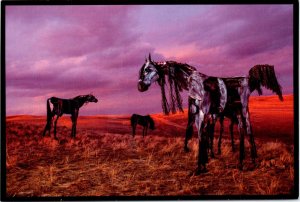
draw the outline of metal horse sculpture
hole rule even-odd
[[[148,127],[152,130],[156,129],[155,128],[153,119],[148,115],[144,116],[136,114],[133,114],[131,117],[131,124],[133,135],[134,137],[135,135],[136,126],[139,125],[143,126],[143,138],[146,134],[147,136],[147,131]]]
[[[248,106],[249,98],[250,94],[256,89],[261,96],[262,92],[261,87],[263,86],[268,89],[270,89],[278,95],[280,100],[283,100],[281,88],[277,80],[273,66],[267,65],[257,65],[251,68],[247,77],[235,77],[231,78],[211,77],[198,72],[195,68],[187,64],[178,63],[173,61],[159,62],[152,61],[149,53],[149,56],[140,70],[138,85],[138,90],[142,92],[147,90],[152,83],[157,82],[161,86],[163,112],[168,115],[171,110],[174,114],[178,110],[183,112],[182,103],[182,99],[179,93],[183,90],[187,90],[189,95],[188,118],[188,122],[186,131],[185,146],[185,150],[188,151],[187,143],[192,136],[194,122],[198,131],[199,146],[198,163],[196,174],[206,171],[206,164],[208,160],[208,144],[212,153],[212,143],[215,123],[217,116],[226,116],[228,111],[236,116],[238,120],[238,125],[240,136],[240,169],[242,169],[244,156],[244,137],[245,129],[250,138],[251,150],[251,157],[254,163],[257,156],[256,148],[250,122],[250,118]],[[166,77],[168,78],[169,86],[170,101],[167,100],[165,91]],[[210,137],[211,144],[207,143]]]
[[[57,141],[56,132],[56,127],[59,116],[60,117],[64,114],[71,114],[72,126],[72,130],[71,137],[75,138],[76,133],[77,117],[78,119],[79,110],[83,105],[88,103],[89,102],[93,102],[97,103],[99,101],[91,94],[87,94],[89,95],[80,95],[72,99],[65,99],[54,97],[47,99],[47,121],[43,134],[44,137],[47,130],[48,131],[50,136],[50,132],[53,118],[56,114],[56,118],[54,122],[54,137]],[[50,104],[51,102],[53,106],[53,108],[51,111]]]

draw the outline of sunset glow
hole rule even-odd
[[[173,6],[169,5],[121,6],[6,6],[5,30],[6,44],[5,50],[6,70],[6,115],[23,114],[44,115],[46,111],[46,99],[53,96],[64,98],[71,98],[81,94],[93,93],[100,101],[96,104],[87,105],[79,112],[83,115],[110,114],[126,114],[139,113],[144,114],[161,112],[161,98],[159,86],[153,84],[147,92],[140,93],[137,89],[138,72],[150,52],[154,61],[173,60],[195,66],[199,71],[208,75],[219,76],[242,76],[247,75],[250,68],[257,64],[267,64],[274,65],[278,80],[282,86],[283,94],[293,94],[293,5],[187,5]],[[185,103],[188,96],[183,96]]]

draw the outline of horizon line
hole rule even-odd
[[[104,114],[98,114],[82,115],[78,116],[81,117],[98,116],[129,116],[133,114],[121,114],[123,113],[117,114],[108,114],[102,113]],[[29,116],[42,117],[46,116],[43,114],[5,114],[5,117],[22,116]],[[254,96],[250,96],[250,99],[256,98],[271,97],[277,97],[277,95],[256,95]],[[147,114],[158,115],[163,115],[165,114],[162,111],[158,112],[149,113]],[[179,112],[173,113],[175,114],[171,113],[168,115],[164,115],[166,116],[170,116],[175,115],[182,114],[185,112],[181,112],[177,111]],[[284,94],[283,97],[287,97],[294,96],[294,94]],[[187,110],[187,106],[184,110],[185,111]],[[69,114],[64,114],[67,115]]]

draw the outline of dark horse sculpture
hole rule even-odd
[[[194,122],[197,128],[199,142],[198,165],[196,174],[206,171],[206,164],[208,160],[208,145],[210,145],[210,149],[213,154],[212,142],[214,133],[215,120],[219,116],[226,116],[228,111],[237,118],[240,137],[240,169],[242,169],[244,156],[244,136],[246,132],[249,135],[251,147],[251,157],[254,164],[257,153],[251,126],[249,110],[248,106],[250,94],[256,89],[261,96],[262,92],[262,86],[273,91],[278,95],[280,100],[283,100],[281,88],[277,80],[273,66],[269,65],[257,65],[251,68],[247,77],[235,77],[225,78],[208,76],[199,72],[193,67],[187,64],[183,64],[174,61],[158,62],[151,61],[150,53],[144,64],[140,69],[138,85],[138,90],[142,92],[147,90],[152,83],[157,82],[161,88],[163,113],[168,114],[171,110],[174,114],[178,110],[183,112],[182,103],[182,99],[180,93],[183,90],[187,90],[189,95],[188,110],[188,122],[186,131],[185,146],[185,150],[188,151],[187,143],[192,136]],[[166,77],[167,77],[169,84],[170,101],[167,100],[165,93]],[[207,143],[210,137],[211,144]]]
[[[71,137],[75,138],[76,133],[77,117],[78,119],[79,110],[83,105],[88,103],[89,102],[93,102],[97,103],[99,101],[91,94],[87,94],[89,95],[80,95],[72,99],[65,99],[54,97],[47,99],[47,121],[43,134],[44,137],[47,130],[48,131],[50,136],[50,132],[53,118],[56,114],[56,118],[54,122],[54,137],[57,141],[56,132],[56,127],[59,116],[60,117],[64,114],[69,114],[71,115],[72,125],[72,130]],[[53,108],[51,111],[50,104],[51,102],[53,106]]]
[[[136,114],[133,114],[131,117],[131,124],[133,135],[134,138],[135,134],[136,126],[139,125],[143,126],[143,138],[146,134],[147,136],[147,131],[148,127],[152,130],[156,129],[155,128],[153,119],[148,115],[144,116]]]

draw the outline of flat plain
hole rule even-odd
[[[228,126],[229,122],[226,118],[221,155],[217,155],[217,142],[219,135],[219,123],[216,124],[214,147],[216,158],[210,158],[207,167],[209,172],[196,176],[194,173],[197,163],[198,144],[196,131],[189,143],[190,153],[185,153],[183,147],[187,117],[187,111],[167,116],[160,114],[151,114],[155,122],[155,130],[148,130],[148,135],[142,138],[142,127],[137,126],[137,134],[134,138],[131,133],[130,120],[130,115],[111,115],[79,116],[77,128],[77,134],[75,139],[71,139],[71,119],[65,115],[59,119],[57,131],[58,141],[54,140],[53,135],[42,137],[42,133],[45,126],[46,116],[19,115],[6,117],[6,188],[8,197],[31,197],[106,196],[188,196],[211,195],[288,195],[294,193],[294,116],[293,95],[284,96],[284,102],[280,102],[276,96],[269,96],[251,97],[250,102],[251,120],[258,153],[258,157],[253,167],[250,157],[250,147],[247,135],[245,139],[246,156],[244,170],[240,171],[237,166],[238,160],[239,137],[236,124],[234,128],[236,153],[231,151]]]

